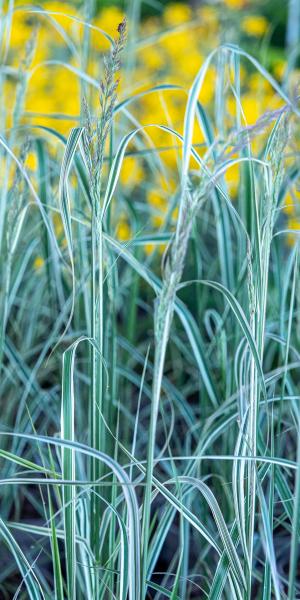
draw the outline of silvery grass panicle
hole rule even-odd
[[[188,244],[192,228],[193,220],[207,194],[206,187],[203,182],[199,190],[187,189],[182,193],[181,202],[181,209],[177,224],[176,231],[163,257],[162,265],[163,287],[159,301],[156,308],[156,327],[155,332],[157,343],[161,337],[161,321],[165,321],[165,313],[171,300],[171,306],[175,298],[176,290],[181,280],[184,267]]]
[[[103,166],[105,144],[111,130],[114,108],[116,104],[119,79],[117,75],[121,67],[121,55],[126,42],[126,19],[124,18],[117,28],[119,36],[113,40],[111,51],[104,59],[104,75],[99,85],[100,117],[95,127],[85,97],[83,100],[83,110],[85,117],[85,123],[86,131],[84,137],[84,143],[85,153],[89,171],[90,179],[93,189],[93,195],[99,199],[101,188],[101,178]]]

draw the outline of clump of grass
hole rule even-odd
[[[291,187],[299,178],[299,162],[294,147],[299,115],[297,104],[250,55],[229,44],[215,50],[202,65],[187,97],[183,134],[160,123],[150,125],[172,136],[175,146],[182,147],[177,185],[166,187],[161,148],[149,147],[149,128],[143,127],[127,109],[139,96],[118,104],[117,96],[121,59],[126,41],[126,21],[121,22],[109,54],[103,61],[97,110],[84,98],[80,126],[73,128],[66,140],[54,130],[21,126],[23,112],[16,107],[11,138],[0,137],[2,150],[17,168],[14,180],[3,184],[6,266],[3,261],[1,397],[3,401],[0,456],[2,464],[0,530],[4,564],[0,582],[2,598],[111,599],[181,598],[294,600],[300,592],[297,564],[299,553],[299,380],[298,241],[289,247],[282,208]],[[279,110],[264,114],[251,129],[243,124],[239,60],[248,60],[286,102]],[[118,181],[125,156],[141,156],[148,179],[125,200]],[[148,230],[155,207],[145,207],[144,197],[158,172],[170,209],[160,230]],[[206,109],[198,100],[210,63],[216,68],[215,111]],[[114,223],[125,210],[132,227],[132,238],[122,243],[114,237]],[[236,101],[236,124],[227,134],[226,94],[230,89]],[[224,175],[238,165],[240,177],[236,198],[232,200]],[[28,148],[35,148],[38,166],[33,179],[25,167]],[[64,149],[58,160],[50,145],[57,138]],[[176,206],[178,210],[174,228],[168,214]],[[194,142],[195,123],[204,142]],[[234,74],[226,88],[226,68]],[[84,57],[88,51],[88,35],[84,35]],[[149,243],[155,250],[147,254]]]

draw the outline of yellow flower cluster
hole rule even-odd
[[[128,109],[133,124],[145,127],[145,143],[132,148],[136,150],[147,147],[150,155],[153,148],[159,149],[147,162],[140,153],[132,151],[125,159],[120,174],[120,185],[125,196],[130,197],[142,187],[149,206],[148,230],[164,227],[166,222],[171,230],[177,215],[171,204],[177,185],[182,133],[188,89],[208,54],[224,40],[223,20],[227,18],[229,41],[236,42],[253,37],[260,39],[267,33],[269,25],[265,17],[253,13],[253,4],[248,0],[225,0],[217,5],[204,5],[194,10],[185,3],[168,4],[160,18],[148,17],[142,23],[135,39],[129,25],[129,50],[125,56],[119,91],[120,101],[136,94]],[[97,82],[101,76],[102,54],[110,49],[109,37],[115,37],[117,27],[123,17],[122,10],[112,6],[105,8],[95,17],[88,28],[84,25],[82,16],[70,2],[44,1],[41,9],[30,7],[22,8],[21,2],[15,2],[15,9],[12,15],[7,14],[4,27],[4,41],[9,49],[5,57],[8,75],[4,87],[4,104],[12,108],[6,116],[6,125],[11,127],[14,108],[13,100],[21,62],[25,63],[21,69],[27,70],[27,87],[24,100],[24,122],[52,127],[64,135],[79,122],[82,94],[86,92],[93,106],[98,102]],[[237,124],[237,112],[243,126],[253,126],[264,113],[281,107],[281,100],[269,83],[251,67],[241,64],[241,93],[239,101],[235,93],[233,73],[228,68],[224,70],[224,88],[221,93],[226,131],[230,132]],[[212,117],[216,114],[217,78],[217,60],[207,69],[199,97],[201,104]],[[240,168],[236,165],[229,168],[225,176],[229,192],[233,198],[237,194]],[[193,142],[200,156],[205,153],[205,139],[200,126],[194,125]],[[124,217],[116,226],[116,235],[123,241],[130,239],[132,233],[128,222]],[[285,64],[281,57],[273,63],[273,75],[279,79],[283,76]],[[27,167],[33,171],[36,167],[34,157],[30,155]],[[88,54],[81,51],[87,43],[89,47]],[[168,128],[178,133],[177,137],[163,128]],[[191,169],[196,168],[196,163],[191,160]]]
[[[246,16],[242,21],[242,28],[244,32],[248,35],[256,37],[260,37],[264,35],[268,28],[268,21],[262,16]]]

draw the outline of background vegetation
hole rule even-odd
[[[251,2],[244,0],[195,3],[148,3],[44,2],[37,6],[1,1],[0,222],[0,305],[1,485],[0,490],[1,598],[117,600],[182,599],[294,600],[300,597],[299,564],[300,507],[299,382],[299,266],[298,253],[299,211],[299,104],[298,100],[300,15],[298,2]]]

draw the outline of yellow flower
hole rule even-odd
[[[12,20],[12,25],[10,37],[10,44],[11,48],[15,49],[24,48],[31,35],[32,27],[28,19],[28,15],[22,11],[18,11],[14,13]]]
[[[155,208],[161,211],[165,211],[167,207],[167,202],[165,197],[163,193],[163,191],[154,189],[154,190],[149,191],[147,194],[147,200],[150,205]]]
[[[131,231],[130,227],[128,223],[125,219],[121,219],[117,225],[116,234],[117,239],[124,242],[129,240],[131,236]]]
[[[152,223],[155,228],[160,228],[163,226],[165,218],[164,219],[164,215],[160,214],[155,214],[157,215],[153,215],[151,221],[152,219]]]
[[[165,64],[165,59],[163,53],[159,51],[158,46],[151,45],[143,48],[140,56],[140,59],[144,67],[152,71],[156,71],[162,68]]]
[[[33,265],[35,270],[39,270],[43,267],[44,263],[44,259],[40,256],[37,256],[34,261]]]
[[[256,95],[246,94],[242,99],[242,109],[245,116],[246,125],[254,125],[261,115],[262,114],[260,102]]]
[[[144,248],[147,255],[148,255],[152,254],[156,246],[155,244],[145,244]]]
[[[32,151],[27,154],[25,162],[25,166],[27,169],[31,171],[35,171],[37,168],[37,156],[35,152]]]
[[[268,28],[268,22],[266,18],[260,15],[254,15],[252,16],[250,15],[243,18],[241,26],[243,31],[248,35],[255,37],[262,37],[266,32]]]
[[[224,0],[224,3],[228,8],[233,9],[242,9],[246,4],[246,0]]]
[[[193,35],[191,31],[187,28],[184,30],[176,31],[176,30],[168,32],[168,34],[162,37],[160,41],[160,45],[168,52],[169,56],[169,63],[175,66],[178,59],[184,54],[188,56],[191,43],[193,39]]]
[[[169,26],[176,26],[181,24],[191,19],[191,10],[189,6],[185,4],[181,3],[170,3],[165,9],[163,17],[165,22]]]
[[[291,230],[300,231],[300,220],[296,218],[289,218],[287,224],[287,229]],[[287,240],[289,245],[293,245],[298,238],[299,240],[299,236],[295,234],[294,236],[292,233],[288,233]]]
[[[120,175],[120,180],[123,185],[129,188],[133,187],[138,184],[143,180],[144,175],[144,171],[139,161],[133,156],[127,156],[123,161],[121,170]]]

